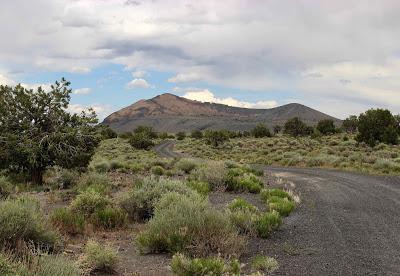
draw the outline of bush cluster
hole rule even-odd
[[[166,193],[157,204],[153,218],[149,222],[146,230],[139,235],[136,240],[141,251],[144,252],[187,252],[194,255],[201,256],[206,256],[213,253],[219,253],[225,255],[239,255],[243,249],[245,244],[245,240],[239,236],[236,230],[225,215],[209,206],[207,200],[197,194],[193,194],[189,196],[176,193]]]
[[[256,235],[262,238],[267,238],[270,234],[274,230],[278,229],[282,222],[281,218],[279,213],[273,210],[270,212],[261,213],[258,208],[241,198],[237,198],[229,204],[227,212],[230,219],[240,233],[250,235]]]
[[[84,264],[90,271],[94,271],[113,272],[117,263],[118,259],[118,255],[117,251],[110,247],[106,245],[102,245],[97,242],[93,240],[89,240],[86,245],[84,249],[84,261],[83,259]]]
[[[295,206],[295,205],[291,196],[286,192],[280,189],[266,189],[261,192],[261,197],[267,205],[270,211],[276,211],[282,216],[287,216],[294,210]]]
[[[219,257],[197,258],[189,258],[181,254],[175,254],[172,259],[171,264],[171,268],[174,274],[178,276],[209,275],[217,276],[230,275],[240,275],[241,267],[240,262],[236,259],[228,262],[223,259]]]
[[[30,197],[20,197],[15,199],[8,199],[4,201],[0,201],[0,247],[8,245],[14,245],[20,241],[31,242],[38,246],[45,248],[53,249],[59,246],[60,242],[58,234],[52,230],[41,211],[38,201]]]
[[[171,192],[175,192],[186,195],[190,195],[195,193],[190,187],[181,181],[173,180],[150,178],[145,178],[139,183],[129,192],[125,198],[121,200],[120,205],[127,213],[129,217],[133,219],[142,221],[150,218],[153,214],[155,206],[162,196],[166,193]]]

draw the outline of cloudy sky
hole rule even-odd
[[[304,0],[192,1],[140,0],[0,0],[0,83],[12,85],[22,83],[27,86],[47,85],[64,76],[72,83],[73,93],[71,110],[78,111],[87,106],[93,106],[102,118],[109,113],[143,98],[148,98],[167,92],[198,100],[218,102],[236,106],[266,108],[293,102],[299,102],[340,118],[359,113],[373,107],[385,107],[396,113],[400,113],[400,1]]]

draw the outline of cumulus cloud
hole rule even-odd
[[[400,42],[398,35],[400,2],[388,0],[376,2],[351,0],[323,1],[294,1],[288,0],[256,1],[237,0],[227,1],[198,1],[189,3],[183,0],[147,1],[118,0],[114,1],[70,0],[51,1],[3,0],[0,12],[0,34],[13,39],[4,39],[0,45],[0,55],[1,65],[13,69],[34,72],[38,69],[50,71],[72,71],[73,67],[90,68],[110,62],[120,64],[126,67],[176,73],[169,81],[175,83],[201,80],[211,84],[261,92],[268,98],[268,91],[294,91],[296,97],[314,101],[316,97],[333,100],[341,98],[350,105],[356,100],[367,106],[380,104],[399,111],[400,106],[385,95],[399,97],[400,79],[390,67],[394,68],[399,59]]]
[[[223,98],[219,98],[215,96],[212,92],[207,89],[203,89],[205,90],[187,91],[182,97],[189,99],[203,102],[207,102],[223,104],[231,106],[246,108],[272,108],[277,106],[278,104],[275,100],[269,101],[265,101],[251,102],[241,101],[231,97]]]
[[[151,88],[151,85],[144,79],[140,78],[136,78],[131,81],[126,85],[127,89],[146,89]]]
[[[184,73],[180,74],[177,74],[177,75],[173,77],[168,79],[168,82],[173,83],[180,83],[197,81],[201,79],[201,77],[196,73]]]
[[[73,94],[80,95],[85,95],[90,94],[92,90],[90,89],[92,88],[78,88],[80,89],[75,89],[73,92]]]
[[[67,111],[73,114],[77,113],[78,114],[82,112],[82,111],[86,111],[90,108],[92,108],[96,113],[99,120],[101,121],[112,112],[114,111],[112,107],[110,105],[106,105],[97,103],[93,103],[93,104],[86,105],[78,104],[70,104],[68,107]]]
[[[143,70],[137,70],[133,72],[132,71],[132,76],[135,78],[142,78],[146,76],[147,74],[147,72]]]
[[[87,67],[79,67],[75,66],[71,68],[70,70],[71,71],[69,72],[76,73],[82,74],[91,72],[91,69]]]

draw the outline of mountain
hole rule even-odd
[[[208,129],[226,129],[238,131],[250,130],[260,122],[265,123],[270,127],[277,125],[283,125],[289,118],[298,117],[310,125],[315,125],[319,120],[326,119],[330,119],[334,120],[336,124],[341,124],[340,120],[301,104],[293,103],[269,109],[253,109],[234,107],[220,104],[199,102],[180,97],[172,94],[166,93],[147,100],[141,100],[110,115],[102,122],[118,132],[124,132],[131,131],[139,125],[145,125],[152,126],[156,131],[165,132],[175,132],[182,131],[189,132],[197,129],[201,130]]]

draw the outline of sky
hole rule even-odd
[[[73,113],[92,106],[101,120],[112,112],[142,99],[148,99],[163,93],[171,93],[191,99],[251,108],[269,108],[293,102],[301,103],[339,118],[361,113],[370,108],[386,108],[397,114],[400,110],[400,0],[361,1],[343,0],[248,0],[239,1],[120,0],[0,0],[0,84],[13,85],[20,83],[29,88],[46,87],[63,77],[70,81],[73,91],[70,108]]]

